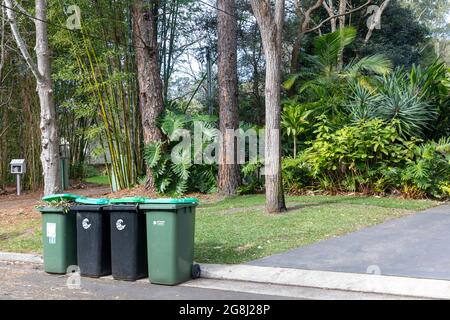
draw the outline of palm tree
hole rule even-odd
[[[297,139],[302,133],[306,131],[307,125],[310,123],[306,120],[312,111],[305,108],[305,106],[299,105],[291,104],[285,106],[283,110],[281,121],[281,126],[285,131],[288,137],[293,137],[294,149],[293,148],[294,159],[296,158],[297,152]]]
[[[292,90],[298,83],[298,96],[302,104],[306,103],[311,108],[315,109],[317,114],[329,114],[333,118],[339,115],[344,111],[342,107],[346,98],[348,89],[351,84],[358,83],[362,86],[372,90],[375,84],[369,75],[388,75],[392,70],[392,63],[382,55],[377,54],[357,59],[353,59],[341,70],[337,67],[339,52],[341,52],[356,39],[356,31],[353,27],[348,27],[315,38],[313,56],[309,57],[312,65],[310,73],[305,76],[302,74],[297,74],[291,75],[283,85],[286,90]],[[298,81],[303,76],[303,82]]]

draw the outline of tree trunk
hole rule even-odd
[[[227,196],[236,195],[240,182],[240,174],[239,165],[237,159],[237,150],[234,137],[234,133],[239,126],[238,113],[238,87],[237,64],[237,20],[235,16],[235,0],[217,0],[218,14],[218,71],[219,93],[219,110],[220,129],[222,138],[219,153],[219,163],[218,186],[219,192]],[[227,15],[225,12],[232,13]]]
[[[6,8],[7,17],[9,21],[12,33],[19,49],[29,68],[35,77],[37,82],[37,89],[40,102],[40,106],[41,152],[41,158],[44,180],[44,194],[48,195],[61,192],[61,183],[60,168],[59,139],[55,105],[54,103],[51,76],[51,66],[47,30],[47,24],[44,22],[47,18],[47,0],[36,0],[35,8],[36,12],[35,26],[36,30],[36,45],[35,49],[37,61],[36,65],[28,51],[27,46],[24,40],[21,36],[17,24],[15,11]],[[7,8],[17,7],[19,5],[13,0],[5,0],[4,2]]]
[[[58,193],[62,190],[62,184],[60,172],[60,157],[59,148],[60,142],[57,123],[57,118],[53,95],[51,75],[51,71],[50,54],[48,42],[47,25],[45,22],[47,18],[47,0],[36,0],[36,46],[37,66],[42,79],[38,81],[37,86],[41,109],[41,114],[40,121],[42,147],[41,156],[41,160],[43,168],[44,182],[44,194],[47,195]]]
[[[340,0],[339,10],[339,14],[341,15],[339,18],[339,27],[341,31],[344,27],[345,29],[346,18],[345,14],[347,6],[347,0]],[[344,51],[340,49],[338,56],[337,66],[337,70],[338,72],[342,70],[343,69],[344,61]]]
[[[252,8],[259,25],[266,59],[266,81],[265,86],[266,108],[265,156],[266,209],[270,213],[279,213],[286,210],[282,181],[281,164],[281,134],[280,130],[281,110],[281,65],[282,37],[284,17],[284,0],[276,0],[274,14],[269,0],[251,0]]]
[[[299,59],[301,51],[301,44],[306,32],[308,31],[308,28],[311,21],[311,17],[312,13],[319,9],[323,4],[325,0],[318,0],[305,11],[302,4],[301,0],[296,0],[296,14],[299,19],[299,25],[297,31],[296,39],[295,39],[291,55],[291,63],[290,72],[294,73],[298,72],[299,66]]]
[[[369,29],[367,33],[365,38],[364,43],[367,44],[371,37],[375,28],[381,24],[381,21],[382,15],[385,10],[389,4],[391,0],[385,0],[380,7],[371,18],[372,18],[370,25],[368,27]]]
[[[139,90],[139,102],[143,132],[143,139],[145,144],[153,143],[162,139],[162,133],[157,124],[157,118],[164,110],[162,81],[160,75],[157,35],[157,31],[158,1],[153,0],[147,1],[143,0],[139,0],[134,3],[132,8],[133,22],[133,31],[135,48]],[[154,183],[151,170],[147,167],[147,177],[146,188],[151,191],[154,191]]]
[[[327,12],[329,16],[330,17],[331,17],[335,16],[333,0],[328,0],[328,3],[326,0],[323,4],[323,5]],[[336,18],[333,18],[330,20],[331,32],[335,32],[337,28],[337,23]]]
[[[294,159],[296,159],[297,155],[297,138],[294,134]]]

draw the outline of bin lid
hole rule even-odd
[[[143,203],[146,204],[198,204],[199,202],[199,200],[195,198],[182,198],[178,199],[172,198],[158,199],[154,199],[146,198]]]
[[[98,198],[78,198],[74,201],[79,204],[94,205],[106,205],[110,203],[110,200],[108,199]]]
[[[112,199],[108,202],[111,204],[137,204],[144,203],[145,199],[142,197],[127,197],[123,198]]]
[[[82,196],[71,194],[54,194],[56,195],[51,195],[43,197],[42,200],[46,202],[56,202],[69,201],[73,201],[80,198],[84,198],[84,196]]]

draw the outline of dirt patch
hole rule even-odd
[[[0,196],[0,212],[5,210],[16,209],[20,210],[21,209],[27,210],[31,207],[42,205],[41,199],[43,195],[43,191],[36,191],[38,192],[27,193],[20,196],[10,194],[2,196]],[[109,187],[95,185],[88,188],[82,189],[72,189],[64,191],[64,193],[71,193],[86,196],[103,196],[111,192]]]
[[[122,190],[117,192],[106,194],[105,197],[111,199],[111,198],[134,197],[160,198],[198,198],[201,202],[205,203],[219,201],[224,198],[218,194],[209,194],[193,193],[178,197],[174,196],[169,196],[159,195],[153,192],[146,190],[144,186],[138,186],[133,188],[129,189]]]

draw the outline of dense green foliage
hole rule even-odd
[[[160,121],[161,128],[166,137],[166,140],[145,146],[144,157],[148,166],[152,171],[153,176],[158,193],[181,195],[187,192],[196,192],[209,193],[216,190],[216,180],[217,168],[215,164],[196,164],[192,163],[191,159],[202,159],[204,151],[209,145],[214,143],[217,137],[217,131],[214,127],[214,123],[216,119],[212,117],[199,115],[188,116],[184,114],[171,111],[167,111]],[[194,126],[198,126],[196,131],[201,131],[203,135],[203,144],[199,147],[191,143],[190,132],[194,132]],[[180,142],[180,138],[185,138],[186,146]]]
[[[332,33],[329,21],[315,32],[307,33],[302,41],[299,68],[294,74],[289,74],[289,55],[283,55],[283,111],[281,117],[284,183],[288,192],[302,192],[309,190],[379,193],[399,192],[409,196],[427,196],[442,197],[448,194],[448,152],[445,146],[450,135],[450,85],[448,65],[436,56],[445,57],[446,46],[448,1],[392,0],[382,17],[382,29],[376,29],[368,43],[364,43],[367,15],[365,9],[347,16],[345,28]],[[216,190],[217,166],[213,164],[173,163],[172,152],[187,152],[177,148],[184,130],[193,131],[194,121],[199,121],[206,130],[204,145],[197,151],[193,146],[189,154],[177,154],[180,159],[198,157],[217,136],[217,118],[204,116],[211,102],[213,113],[217,115],[216,65],[217,53],[216,10],[193,0],[169,0],[160,2],[157,36],[164,101],[168,110],[160,122],[165,139],[153,145],[143,147],[130,2],[92,1],[76,1],[82,12],[82,30],[69,30],[63,26],[69,16],[66,1],[49,1],[49,37],[52,54],[52,70],[60,136],[71,143],[71,179],[99,175],[88,165],[91,161],[106,164],[106,174],[117,182],[117,189],[134,186],[145,173],[145,161],[153,171],[158,193],[212,192]],[[14,181],[7,169],[11,158],[27,158],[29,171],[24,180],[26,188],[38,189],[42,184],[40,161],[39,107],[34,80],[17,50],[9,27],[1,30],[4,63],[0,72],[0,185],[0,189]],[[259,31],[248,1],[236,1],[238,18],[239,121],[260,127],[264,126],[264,58]],[[257,161],[242,165],[240,194],[262,191],[264,187],[263,164]],[[291,48],[299,27],[299,19],[293,10],[286,10],[283,48]],[[19,26],[30,48],[35,40],[33,21],[18,13]],[[206,69],[206,48],[211,54],[213,94],[208,97]],[[321,7],[313,14],[310,28],[329,17]],[[33,2],[19,1],[32,14]],[[353,0],[353,9],[363,4],[367,0]],[[342,52],[344,65],[340,66],[337,60]]]
[[[285,190],[299,194],[308,190],[335,192],[359,192],[369,194],[402,194],[409,197],[427,197],[444,198],[449,197],[450,169],[450,157],[448,147],[450,125],[449,118],[450,81],[448,68],[445,63],[437,61],[425,66],[413,65],[410,69],[398,68],[393,71],[385,57],[378,55],[368,56],[353,60],[340,71],[337,67],[338,52],[355,40],[355,30],[350,28],[321,36],[314,41],[315,55],[310,58],[310,71],[292,75],[283,85],[289,92],[289,97],[285,102],[282,121],[287,146],[284,150],[287,156],[283,160],[283,174]],[[300,134],[304,141],[296,142]]]

